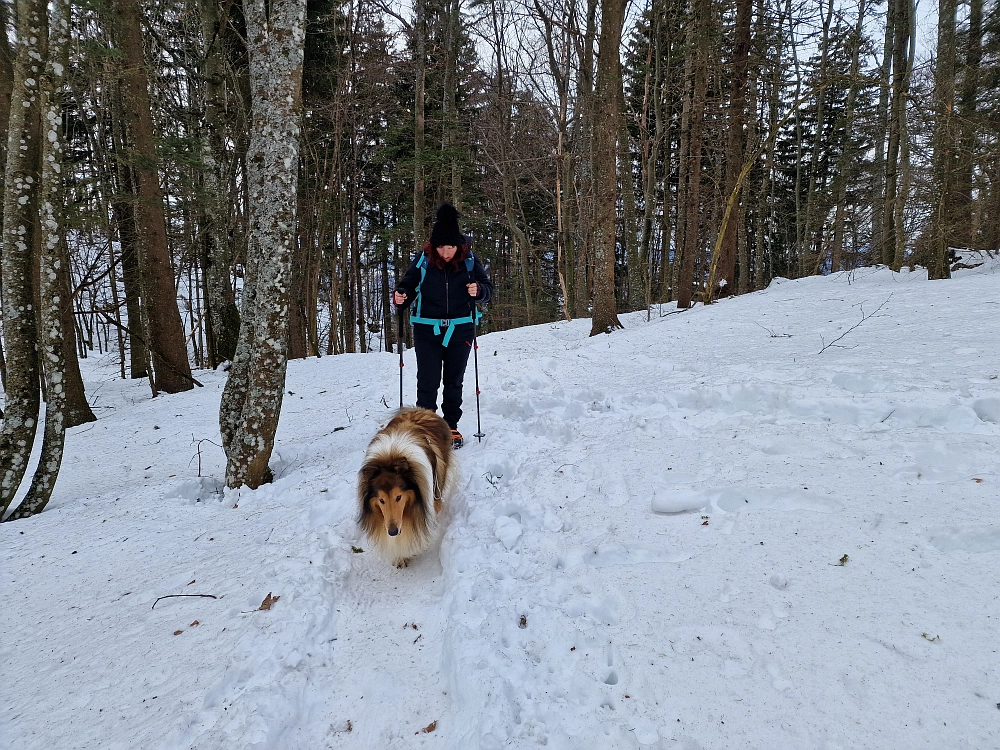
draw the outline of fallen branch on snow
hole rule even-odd
[[[876,316],[879,311],[887,304],[892,295],[891,293],[873,312],[867,315],[864,312],[863,303],[861,303],[861,308],[862,316],[860,321],[851,327],[829,343],[826,343],[822,336],[823,346],[817,354],[821,354],[829,348],[836,346],[839,348],[850,348],[836,343],[859,327],[867,320]]]

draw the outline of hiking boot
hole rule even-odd
[[[461,433],[456,429],[452,429],[451,434],[453,441],[453,448],[456,449],[463,447],[464,443],[464,439]]]

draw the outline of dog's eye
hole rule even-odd
[[[379,498],[380,505],[381,504],[385,505],[385,500],[383,498]]]
[[[401,500],[401,495],[396,497],[396,502],[400,502]]]

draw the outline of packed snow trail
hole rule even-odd
[[[591,338],[587,319],[484,335],[478,351],[485,437],[456,453],[464,476],[439,545],[400,571],[373,556],[355,524],[355,478],[366,444],[391,413],[399,390],[395,354],[349,355],[290,363],[272,484],[255,491],[222,491],[216,417],[224,374],[202,373],[205,390],[150,400],[144,384],[114,380],[112,367],[89,369],[100,422],[71,431],[67,462],[50,509],[29,521],[0,525],[6,611],[0,647],[5,673],[0,739],[29,748],[533,748],[971,748],[1000,749],[1000,667],[995,636],[1000,610],[1000,526],[997,522],[1000,434],[1000,269],[989,263],[948,283],[883,270],[775,283],[767,290],[678,314],[625,315],[626,330]],[[467,382],[465,433],[475,422],[473,387]],[[407,352],[405,394],[413,393],[414,362]]]

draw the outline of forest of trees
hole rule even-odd
[[[437,203],[452,201],[497,287],[482,326],[495,331],[565,318],[592,317],[592,334],[618,329],[620,312],[688,306],[765,288],[773,278],[840,272],[874,264],[924,266],[933,280],[949,278],[958,248],[1000,248],[1000,19],[996,0],[939,0],[933,29],[919,26],[916,0],[413,0],[404,5],[382,0],[0,0],[0,121],[9,127],[1,143],[3,428],[0,432],[0,516],[21,486],[39,423],[43,426],[41,459],[17,516],[42,509],[58,472],[65,428],[90,420],[78,359],[108,355],[124,378],[147,378],[153,395],[197,387],[197,368],[230,368],[220,419],[232,487],[265,482],[288,358],[386,350],[397,344],[389,290],[427,236]]]

